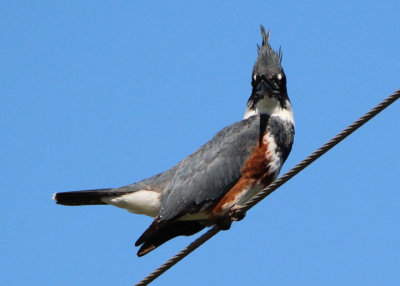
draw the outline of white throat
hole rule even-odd
[[[282,108],[278,100],[273,98],[267,97],[259,101],[256,105],[254,109],[252,109],[247,106],[244,116],[244,120],[252,116],[259,114],[267,114],[270,116],[278,116],[283,120],[288,121],[294,124],[294,118],[292,108],[288,99],[285,103],[286,107]]]

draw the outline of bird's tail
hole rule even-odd
[[[70,206],[89,205],[98,205],[107,204],[103,200],[103,198],[112,197],[116,195],[121,195],[125,193],[131,193],[129,192],[124,192],[118,191],[115,189],[110,188],[106,189],[102,189],[88,190],[76,191],[66,192],[54,193],[53,198],[56,202],[58,204]]]

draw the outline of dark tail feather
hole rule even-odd
[[[107,197],[118,195],[122,195],[126,193],[131,193],[129,192],[118,192],[110,188],[108,189],[100,189],[92,190],[76,191],[68,192],[54,193],[53,198],[57,204],[72,206],[87,205],[99,205],[106,204],[102,200],[102,198]]]
[[[173,238],[177,236],[185,235],[187,236],[192,235],[202,230],[205,226],[201,225],[198,221],[164,221],[160,222],[156,218],[153,223],[149,227],[136,242],[135,245],[136,246],[142,245],[137,254],[139,257],[144,255],[150,252],[162,244]]]

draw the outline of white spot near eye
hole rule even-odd
[[[283,79],[282,78],[282,74],[278,73],[280,74],[277,74],[278,81],[279,80]]]

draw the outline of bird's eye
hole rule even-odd
[[[280,80],[276,74],[273,74],[268,76],[269,81],[273,83],[276,86],[274,87],[279,87],[280,85]]]
[[[260,82],[262,81],[260,80],[266,79],[265,75],[261,74],[254,74],[252,80],[252,85],[255,86]]]
[[[276,85],[280,88],[282,88],[286,85],[286,81],[284,75],[280,73],[278,74],[274,74],[271,79],[274,83]]]
[[[273,89],[277,91],[282,92],[286,90],[286,79],[284,74],[282,73],[278,73],[274,74],[270,74],[266,76],[268,77],[264,77],[269,84],[270,84]]]

